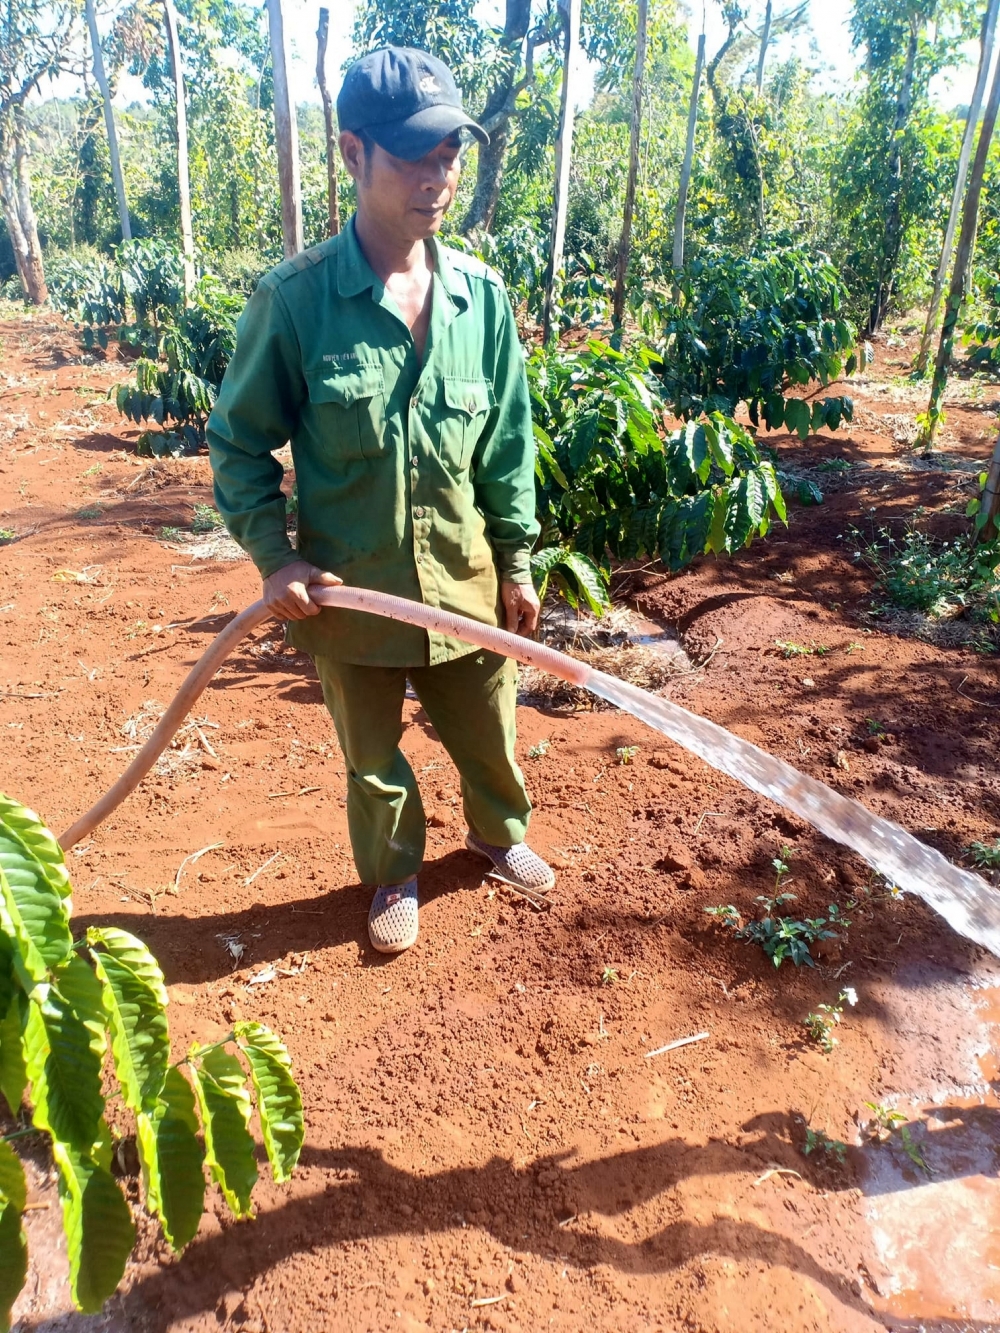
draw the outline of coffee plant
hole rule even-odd
[[[649,352],[623,353],[597,340],[573,351],[537,349],[528,362],[537,453],[536,492],[543,545],[569,543],[599,563],[648,555],[675,571],[703,552],[731,553],[749,544],[755,535],[765,535],[774,517],[786,521],[785,505],[772,462],[762,456],[751,435],[735,421],[717,412],[674,431],[661,433],[664,408]]]
[[[159,963],[139,939],[115,926],[92,927],[78,940],[71,933],[71,887],[61,848],[33,811],[0,794],[0,1092],[16,1119],[27,1095],[31,1124],[0,1139],[0,1330],[10,1327],[10,1311],[27,1274],[27,1244],[22,1222],[26,1196],[25,1174],[12,1144],[34,1131],[47,1135],[58,1177],[73,1299],[84,1312],[96,1312],[117,1287],[136,1238],[130,1208],[111,1170],[115,1143],[106,1115],[105,1059],[110,1051],[110,1095],[118,1095],[134,1120],[145,1206],[159,1221],[171,1248],[180,1252],[196,1234],[204,1210],[205,1166],[236,1217],[252,1216],[251,1194],[258,1175],[250,1118],[255,1104],[264,1146],[275,1181],[287,1181],[300,1155],[304,1133],[301,1097],[286,1048],[272,1032],[257,1022],[238,1022],[221,1042],[192,1046],[185,1057],[172,1063],[166,1011],[168,997]]]
[[[869,345],[859,344],[856,328],[842,312],[848,293],[830,261],[790,246],[755,256],[707,251],[685,268],[668,295],[650,293],[639,318],[658,353],[664,394],[674,414],[686,421],[714,411],[732,416],[740,403],[746,403],[752,425],[797,432],[803,440],[820,427],[835,429],[853,417],[853,399],[842,394],[808,402],[791,394],[817,381],[824,387],[868,364]]]

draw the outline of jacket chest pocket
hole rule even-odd
[[[442,457],[453,472],[464,472],[469,468],[475,447],[485,428],[494,400],[489,383],[484,378],[463,378],[448,376],[443,378],[443,410],[440,429],[440,448]]]
[[[385,429],[385,393],[382,367],[361,365],[347,370],[324,369],[306,374],[309,398],[317,413],[317,428],[325,452],[335,458],[344,460],[382,457],[386,452]]]

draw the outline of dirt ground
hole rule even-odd
[[[34,1256],[17,1329],[304,1333],[323,1329],[813,1331],[1000,1329],[999,1129],[994,1050],[1000,1002],[997,966],[915,899],[898,897],[856,858],[622,713],[523,705],[519,747],[536,806],[531,840],[560,872],[548,914],[487,883],[463,844],[457,779],[417,704],[408,702],[404,749],[420,776],[430,819],[418,946],[392,961],[371,952],[346,834],[343,766],[311,665],[265,627],[234,655],[195,708],[201,729],[70,857],[77,928],[113,920],[147,940],[167,974],[173,1045],[220,1038],[235,1017],[262,1019],[287,1041],[303,1091],[308,1132],[300,1169],[287,1186],[260,1181],[255,1221],[234,1225],[214,1189],[199,1237],[178,1260],[139,1213],[140,1240],[121,1292],[99,1317],[72,1316],[58,1252],[58,1204],[46,1162],[35,1162],[28,1236]],[[922,510],[934,531],[955,530],[998,425],[994,389],[957,384],[940,455],[922,461],[907,446],[924,391],[907,383],[908,343],[889,336],[856,397],[856,425],[808,441],[773,436],[785,471],[817,480],[826,498],[735,560],[704,560],[674,579],[643,568],[619,573],[616,593],[679,635],[696,669],[672,679],[664,692],[890,817],[952,857],[1000,834],[997,660],[965,622],[879,621],[852,529],[903,523]],[[129,747],[214,635],[259,591],[255,571],[210,535],[190,538],[194,506],[212,504],[207,460],[145,461],[105,394],[125,367],[81,353],[69,329],[49,314],[0,318],[0,528],[14,535],[0,551],[0,785],[62,831],[107,788],[129,760]],[[772,860],[787,846],[795,912],[814,917],[836,902],[852,922],[840,946],[814,968],[780,967],[715,924],[704,908],[732,903],[748,918],[775,881]],[[831,1055],[804,1039],[803,1017],[849,984],[858,991]],[[860,1130],[870,1103],[899,1105],[925,1171],[892,1142],[875,1146]],[[805,1150],[821,1130],[847,1151]],[[705,1032],[703,1040],[657,1056],[656,1047]],[[786,658],[779,642],[825,651]]]

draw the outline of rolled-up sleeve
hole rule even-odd
[[[472,473],[477,504],[485,518],[490,541],[495,553],[498,573],[502,581],[525,584],[531,582],[530,555],[540,530],[535,515],[535,451],[527,376],[513,312],[505,292],[497,287],[496,356],[493,384],[496,403],[490,422],[475,448]]]
[[[229,532],[251,557],[263,578],[299,558],[287,535],[285,498],[280,488],[284,470],[273,452],[291,440],[306,393],[298,341],[280,293],[263,282],[251,297],[237,325],[237,344],[206,429],[214,480],[215,502]]]

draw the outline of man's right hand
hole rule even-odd
[[[333,586],[342,584],[342,580],[332,573],[321,569],[304,560],[299,560],[283,567],[263,580],[263,599],[268,610],[275,618],[285,621],[301,620],[319,613],[322,607],[310,599],[307,590],[308,584],[319,584]]]

